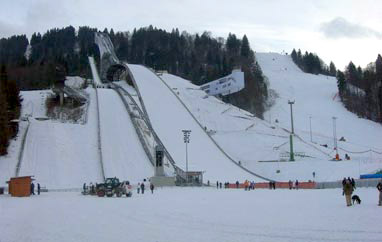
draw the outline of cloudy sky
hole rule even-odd
[[[0,37],[8,37],[15,34],[25,34],[29,36],[34,32],[43,32],[51,28],[71,25],[75,27],[86,25],[102,29],[106,27],[119,31],[130,31],[135,27],[144,27],[151,24],[159,28],[170,30],[176,27],[181,31],[185,30],[191,33],[201,33],[206,30],[211,32],[215,36],[227,37],[229,32],[234,33],[238,36],[247,35],[254,50],[258,52],[278,52],[285,51],[289,53],[293,48],[298,48],[316,53],[328,63],[332,60],[340,70],[351,60],[357,65],[365,66],[376,59],[378,53],[382,53],[382,1],[378,0],[279,0],[166,0],[72,0],[59,1],[53,0],[1,0],[0,17]]]

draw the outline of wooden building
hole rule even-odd
[[[11,180],[7,182],[8,184],[8,189],[10,195],[16,197],[21,197],[30,196],[31,190],[32,176],[24,176],[22,177],[14,177],[10,179]]]

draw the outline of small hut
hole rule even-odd
[[[16,197],[21,197],[30,196],[31,192],[31,190],[32,176],[25,176],[21,177],[14,177],[10,179],[11,180],[7,182],[8,184],[8,189],[10,195]]]

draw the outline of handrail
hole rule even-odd
[[[97,127],[98,145],[98,151],[100,164],[101,170],[101,175],[103,179],[104,182],[106,178],[105,175],[105,174],[103,162],[102,146],[101,135],[100,119],[99,104],[99,98],[98,94],[97,87],[95,87],[96,97],[97,115]]]
[[[29,131],[30,123],[29,118],[31,117],[28,117],[28,124],[22,138],[21,147],[18,156],[18,161],[16,165],[15,173],[15,177],[18,177],[21,167],[25,145],[28,132]]]

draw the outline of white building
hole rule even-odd
[[[245,87],[244,78],[244,73],[239,69],[234,69],[230,75],[221,78],[210,82],[200,86],[200,89],[205,91],[208,95],[223,95],[223,96],[240,91],[241,90]]]

